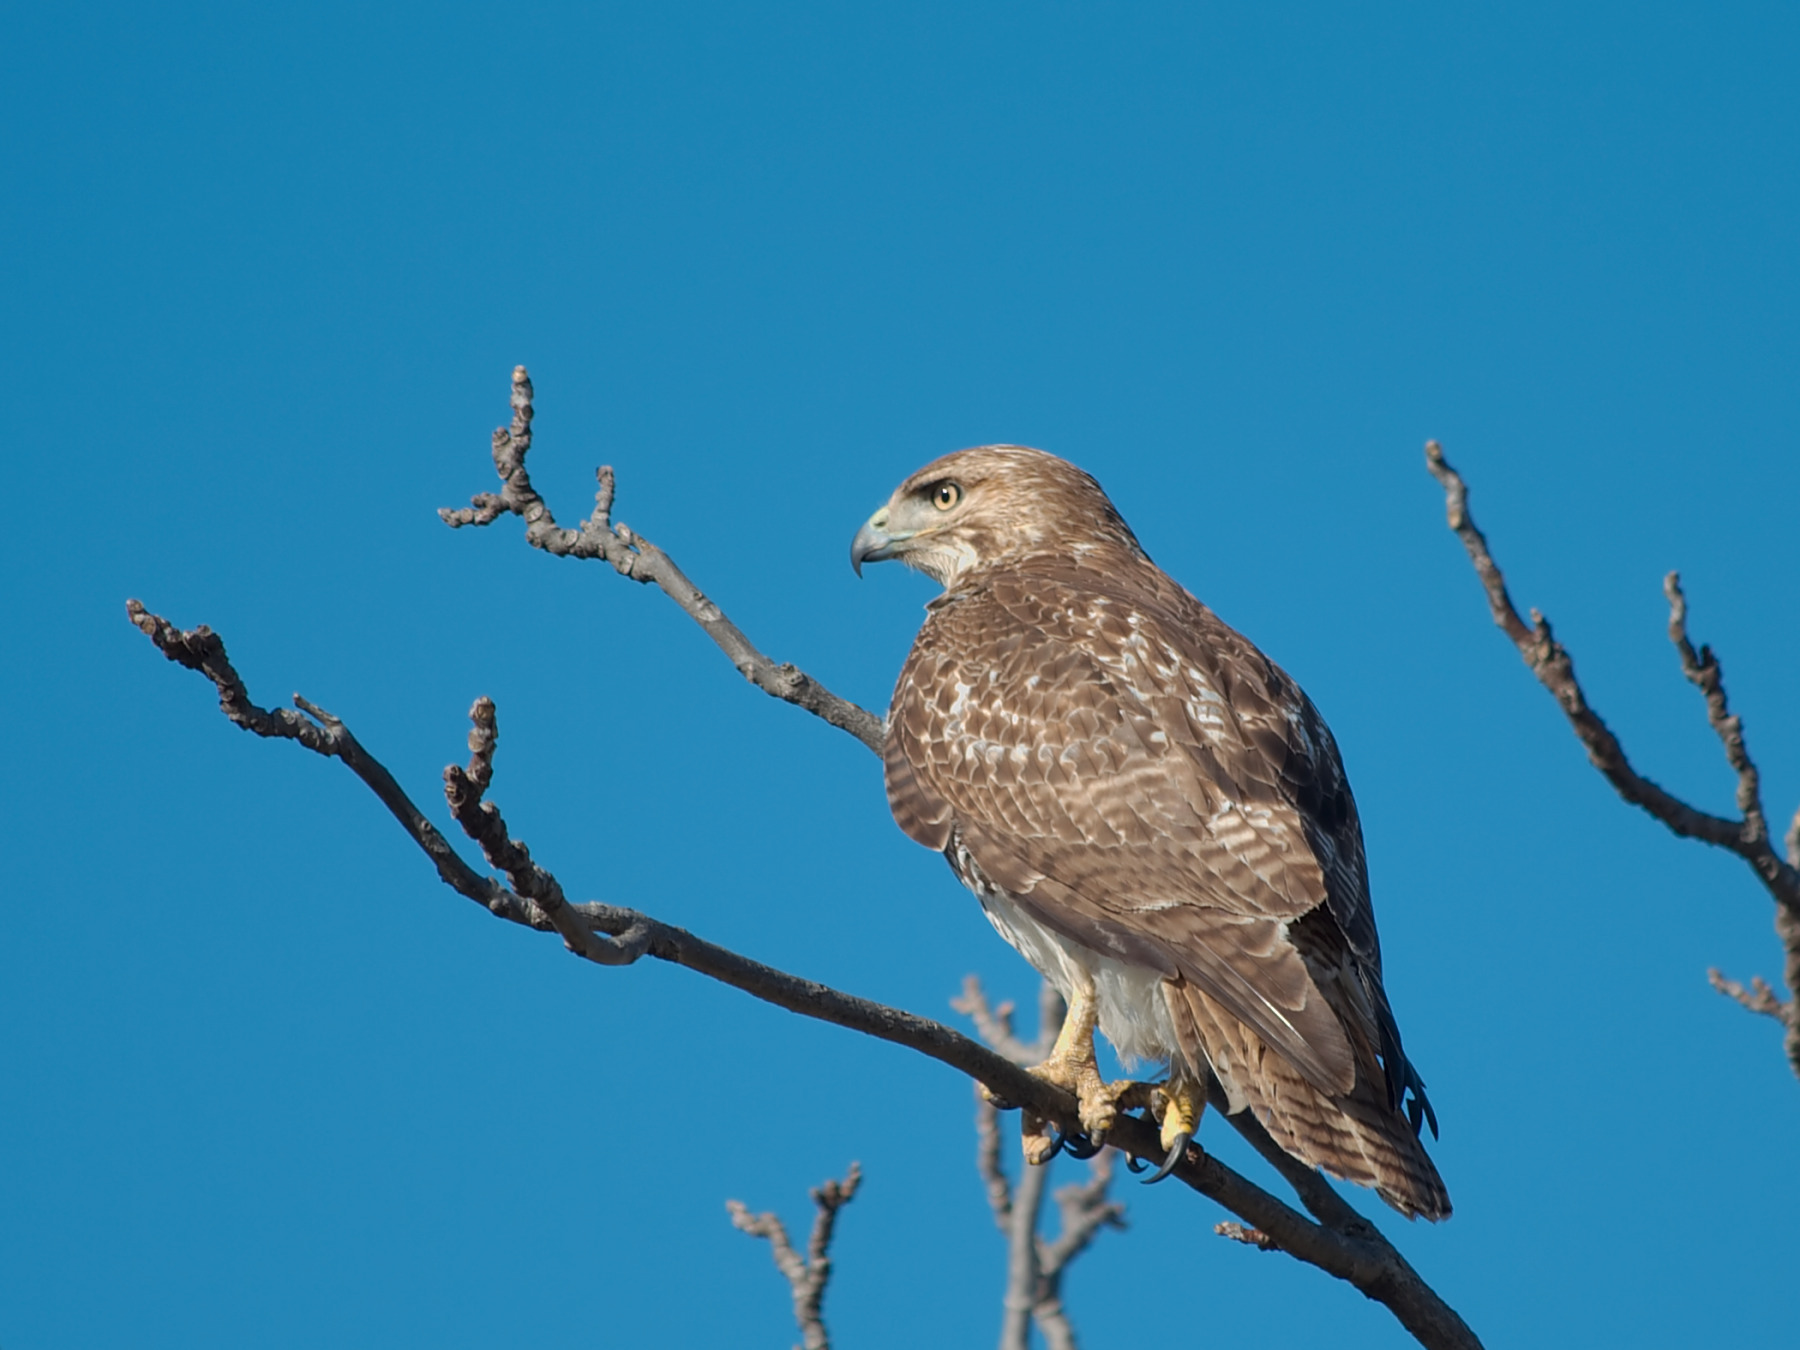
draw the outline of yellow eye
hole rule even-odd
[[[935,508],[941,511],[946,511],[957,505],[962,496],[962,490],[959,485],[952,482],[939,483],[933,491],[931,499]]]

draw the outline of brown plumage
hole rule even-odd
[[[884,759],[895,820],[916,841],[944,853],[1002,933],[1068,995],[1085,982],[1094,990],[1101,1029],[1125,1057],[1164,1061],[1199,1082],[1216,1077],[1235,1112],[1248,1107],[1291,1155],[1376,1191],[1402,1213],[1440,1219],[1451,1212],[1446,1189],[1416,1135],[1431,1109],[1404,1050],[1385,994],[1357,811],[1332,736],[1308,698],[1282,670],[1153,564],[1094,479],[1060,459],[1025,447],[989,446],[948,455],[911,476],[857,536],[852,562],[897,557],[942,582],[894,690]]]

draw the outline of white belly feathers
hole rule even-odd
[[[1038,923],[1003,893],[990,887],[972,887],[995,929],[1071,1002],[1076,987],[1091,983],[1096,995],[1100,1028],[1129,1068],[1143,1061],[1167,1063],[1177,1042],[1162,988],[1162,976],[1142,968],[1135,968],[1073,942]]]

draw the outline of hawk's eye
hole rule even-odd
[[[934,506],[941,511],[946,511],[957,505],[962,496],[962,490],[959,485],[952,482],[939,483],[933,491],[931,499]]]

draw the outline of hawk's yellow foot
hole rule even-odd
[[[1172,1076],[1168,1082],[1157,1086],[1153,1094],[1152,1110],[1160,1110],[1160,1143],[1167,1153],[1161,1167],[1143,1184],[1153,1184],[1166,1178],[1182,1159],[1197,1130],[1200,1117],[1206,1104],[1206,1093],[1201,1085],[1190,1080]]]
[[[1078,1157],[1090,1157],[1102,1146],[1116,1122],[1120,1110],[1150,1105],[1150,1085],[1127,1080],[1106,1083],[1099,1072],[1093,1041],[1098,1009],[1091,988],[1077,989],[1049,1058],[1027,1070],[1034,1076],[1072,1093],[1077,1099],[1083,1140],[1058,1135],[1045,1142],[1044,1123],[1028,1113],[1023,1123],[1025,1152],[1028,1163],[1046,1162],[1065,1146]]]
[[[1022,1112],[1021,1123],[1022,1144],[1025,1161],[1030,1165],[1042,1165],[1050,1161],[1064,1146],[1065,1140],[1059,1131],[1046,1120],[1027,1109]]]

